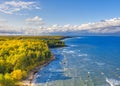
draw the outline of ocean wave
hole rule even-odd
[[[106,78],[106,82],[111,86],[120,86],[120,81],[115,79],[110,79]]]
[[[85,37],[76,37],[79,39],[83,38]]]
[[[66,51],[68,49],[63,49],[63,51]]]
[[[95,62],[98,66],[102,66],[106,63],[99,62]]]
[[[66,53],[75,53],[75,51],[71,50],[64,50],[61,52]]]
[[[72,47],[76,46],[78,45],[69,45]]]
[[[64,69],[51,69],[50,72],[64,72]]]
[[[61,52],[65,53],[68,51],[64,50]]]
[[[77,56],[88,56],[88,54],[80,54]]]
[[[75,53],[75,51],[69,50],[71,51],[66,51],[66,53]]]
[[[36,78],[42,77],[41,76],[41,75],[37,75]]]
[[[83,61],[89,61],[92,60],[88,58],[84,58]]]

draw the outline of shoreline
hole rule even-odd
[[[32,69],[28,74],[26,79],[19,82],[18,85],[23,86],[32,86],[33,83],[32,82],[34,78],[36,73],[42,68],[46,66],[51,62],[56,59],[55,58],[55,57],[53,53],[52,54],[52,58],[51,59],[47,61],[42,64],[41,64],[38,66]]]
[[[20,81],[18,84],[18,85],[23,86],[33,86],[33,83],[32,82],[34,78],[36,73],[42,68],[46,66],[52,62],[52,61],[56,59],[53,53],[51,51],[52,55],[51,58],[47,61],[42,64],[41,64],[38,66],[32,69],[28,74],[25,80]],[[66,36],[62,38],[59,40],[63,40],[68,38],[72,38],[74,37]],[[65,46],[54,47],[56,48],[67,47],[67,45],[63,45]]]

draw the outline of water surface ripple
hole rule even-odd
[[[55,54],[56,60],[53,61],[48,65],[40,70],[35,76],[35,78],[33,82],[35,85],[36,86],[120,86],[120,44],[120,37],[94,37],[90,36],[92,37],[79,37],[67,39],[64,40],[68,47],[52,49],[50,50]]]

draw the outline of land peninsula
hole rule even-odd
[[[24,86],[25,84],[30,85],[34,77],[35,73],[37,73],[40,68],[50,63],[50,61],[54,60],[55,58],[53,54],[50,50],[50,48],[53,48],[62,47],[66,46],[63,40],[62,42],[62,39],[69,38],[66,36],[0,36],[0,86]]]

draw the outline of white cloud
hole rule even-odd
[[[44,25],[43,19],[38,16],[36,16],[32,18],[28,18],[25,20],[26,24],[30,26],[30,27],[34,26],[32,27],[41,27],[39,26]]]
[[[76,33],[80,32],[79,33],[83,32],[88,33],[113,33],[120,32],[120,18],[112,18],[114,19],[104,20],[103,22],[103,20],[99,22],[93,23],[84,24],[78,25],[71,25],[69,24],[61,26],[59,25],[54,25],[48,28],[47,27],[47,31],[55,33],[53,32],[74,32],[72,33],[78,32]]]
[[[23,10],[37,9],[41,9],[40,8],[37,4],[38,3],[32,2],[18,1],[9,1],[5,2],[1,4],[0,5],[0,11],[7,14],[12,14],[20,11]]]
[[[3,24],[1,25],[0,26],[0,36],[1,34],[4,35],[8,35],[11,34],[9,35],[18,34],[23,34],[22,29],[20,27],[16,27],[12,25],[8,24]]]
[[[0,24],[7,23],[8,21],[4,19],[0,19]]]
[[[99,22],[93,23],[84,24],[78,25],[69,25],[71,24],[61,25],[55,24],[47,27],[42,24],[43,23],[43,19],[37,16],[32,18],[27,18],[25,21],[30,24],[32,24],[32,26],[28,25],[30,26],[23,26],[23,28],[19,27],[16,27],[12,25],[8,24],[0,24],[0,34],[2,33],[6,34],[5,33],[15,34],[16,32],[16,34],[31,35],[44,35],[55,34],[59,35],[63,34],[65,35],[69,35],[69,33],[74,34],[74,35],[77,34],[77,35],[82,33],[83,34],[85,35],[90,34],[111,34],[120,33],[120,18],[116,18],[108,20],[104,20],[103,22],[103,20]],[[2,19],[0,23],[3,22],[4,20],[2,21]]]
[[[29,29],[26,29],[26,32],[29,32],[29,34],[31,33],[32,35],[32,32],[38,34],[60,34],[64,33],[64,35],[71,33],[75,34],[79,34],[83,33],[87,35],[88,33],[103,34],[111,34],[119,32],[120,34],[120,18],[112,18],[114,19],[104,20],[103,22],[103,20],[99,22],[93,23],[84,24],[78,25],[70,25],[72,24],[61,25],[55,24],[48,27],[43,27],[35,29],[32,29],[31,27],[31,31],[29,27]],[[41,21],[43,20],[38,17],[36,17],[29,19],[29,18],[25,21],[33,21],[31,22],[35,21],[33,22],[37,21]]]
[[[44,20],[43,19],[37,16],[33,17],[35,18],[28,18],[27,17],[26,22],[36,22]]]
[[[0,19],[0,35],[10,35],[23,34],[24,31],[23,30],[21,27],[17,27],[13,25],[9,24],[9,22],[5,19]]]

